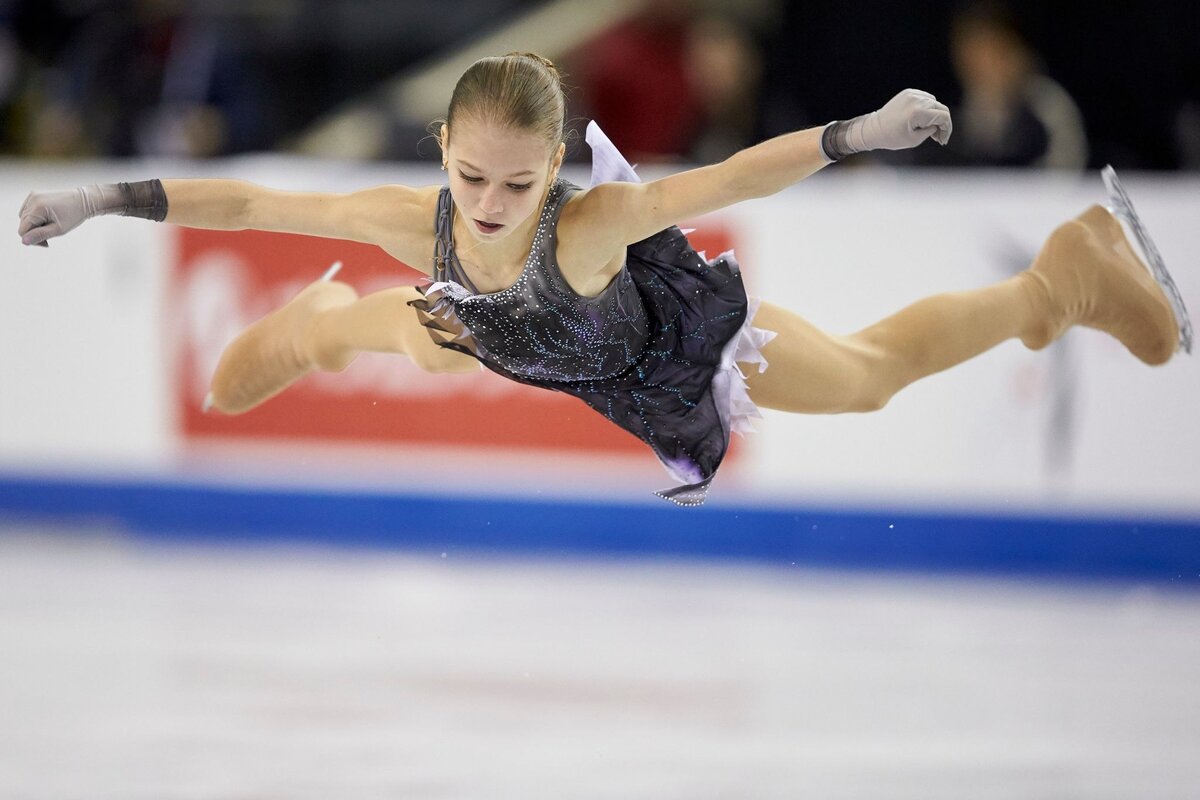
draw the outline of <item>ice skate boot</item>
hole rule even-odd
[[[1090,327],[1112,335],[1140,360],[1151,365],[1166,363],[1180,345],[1182,332],[1168,295],[1131,247],[1117,219],[1105,207],[1093,206],[1076,218],[1062,225],[1052,233],[1026,274],[1039,284],[1048,301],[1048,312],[1040,324],[1021,338],[1031,349],[1040,349],[1055,340],[1074,324]]]
[[[350,285],[332,280],[341,266],[340,262],[333,265],[321,279],[309,285],[287,304],[247,328],[223,352],[213,377],[210,391],[203,406],[205,411],[214,408],[226,414],[240,414],[263,403],[314,369],[339,370],[347,365],[337,353],[322,353],[314,340],[313,323],[324,310],[349,304],[357,300],[357,293]]]

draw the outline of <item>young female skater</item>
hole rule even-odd
[[[759,406],[804,414],[878,410],[901,388],[1015,337],[1038,350],[1078,324],[1108,332],[1146,364],[1163,364],[1180,347],[1190,350],[1190,328],[1182,303],[1113,176],[1109,183],[1115,212],[1131,225],[1156,275],[1137,258],[1114,214],[1096,205],[1054,231],[1028,270],[995,286],[927,298],[851,336],[829,336],[780,306],[748,301],[732,253],[705,262],[675,224],[738,202],[771,195],[853,152],[916,147],[929,137],[944,145],[952,132],[948,110],[927,93],[906,89],[874,113],[769,140],[717,163],[643,184],[593,124],[587,137],[594,154],[593,186],[583,190],[557,177],[563,158],[564,94],[554,65],[533,54],[479,60],[458,80],[439,137],[449,187],[384,186],[347,194],[285,193],[231,180],[158,180],[31,195],[22,207],[19,232],[25,245],[42,244],[98,214],[122,214],[202,228],[286,231],[373,243],[433,277],[429,285],[385,290],[363,297],[328,274],[282,308],[247,329],[223,352],[208,403],[226,414],[252,409],[313,369],[340,371],[363,350],[404,354],[429,372],[464,371],[483,365],[515,381],[571,393],[650,446],[681,485],[659,494],[683,505],[701,503],[731,436]]]

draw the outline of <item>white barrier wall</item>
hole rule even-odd
[[[1200,366],[1183,357],[1160,369],[1147,369],[1102,335],[1083,330],[1037,355],[1012,342],[967,365],[912,387],[877,414],[803,418],[769,412],[718,480],[713,497],[728,502],[802,503],[827,500],[935,505],[1126,507],[1200,513],[1200,428],[1195,411],[1200,394]],[[15,233],[16,213],[27,191],[157,175],[225,175],[285,188],[345,190],[387,182],[429,183],[442,177],[423,168],[297,162],[272,157],[202,164],[118,163],[45,168],[11,165],[0,171],[0,201],[13,223],[0,282],[4,334],[0,339],[0,471],[135,471],[176,478],[195,469],[197,451],[207,452],[210,466],[228,477],[255,460],[245,445],[225,451],[197,448],[180,431],[173,374],[180,323],[167,289],[178,236],[172,227],[123,218],[94,220],[46,249],[21,247]],[[997,173],[889,172],[841,168],[827,171],[776,197],[742,205],[695,224],[730,231],[750,290],[834,332],[851,332],[929,293],[981,286],[1023,266],[1057,222],[1104,198],[1099,178]],[[460,486],[498,476],[497,485],[512,484],[514,475],[536,476],[538,492],[592,491],[640,497],[669,483],[650,455],[539,459],[538,453],[391,445],[304,449],[304,457],[280,456],[280,447],[259,448],[260,477],[284,461],[290,471],[302,464],[312,480],[346,480],[359,467],[387,462],[470,464]],[[1129,174],[1125,180],[1171,266],[1189,307],[1200,313],[1200,179]],[[497,378],[480,374],[481,388]]]

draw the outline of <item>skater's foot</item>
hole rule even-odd
[[[1174,353],[1179,341],[1180,331],[1168,299],[1148,269],[1133,251],[1118,221],[1103,207],[1093,206],[1078,217],[1062,225],[1053,232],[1026,273],[1036,285],[1045,301],[1045,313],[1037,326],[1021,338],[1031,349],[1040,349],[1055,340],[1074,324],[1089,327],[1111,334],[1141,361],[1152,365],[1166,363]]]
[[[320,280],[308,286],[286,305],[249,327],[225,349],[215,372],[206,405],[227,414],[241,414],[269,399],[314,369],[340,370],[349,363],[353,353],[332,347],[321,335],[320,319],[323,312],[352,303],[358,298],[355,290],[347,284],[328,280]]]

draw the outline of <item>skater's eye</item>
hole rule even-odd
[[[471,176],[467,174],[460,171],[460,177],[464,180],[469,183],[475,184],[483,182],[483,177]]]
[[[532,182],[528,183],[522,184],[513,184],[511,183],[507,185],[512,191],[517,192],[522,192],[528,190],[532,186]]]

